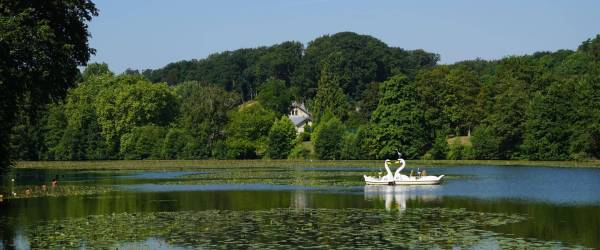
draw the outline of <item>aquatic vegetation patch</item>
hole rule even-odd
[[[41,197],[51,197],[74,196],[95,195],[104,194],[116,190],[113,186],[109,185],[59,185],[61,186],[43,188],[36,186],[19,186],[14,188],[13,191],[6,192],[4,195],[4,200],[17,199],[23,199]]]
[[[31,248],[37,249],[78,248],[113,248],[137,242],[160,239],[172,247],[181,247],[229,249],[234,248],[274,249],[303,247],[312,248],[438,248],[492,246],[503,248],[536,248],[577,247],[556,242],[533,239],[516,238],[491,231],[494,227],[524,221],[526,217],[514,214],[474,212],[463,209],[435,208],[419,208],[409,209],[402,212],[387,212],[377,209],[322,209],[279,209],[248,211],[215,210],[144,213],[123,213],[100,215],[45,222],[30,227],[25,230]]]
[[[284,168],[277,171],[267,170],[225,169],[201,175],[187,175],[182,178],[166,183],[167,184],[256,184],[260,183],[264,184],[287,185],[320,186],[355,186],[364,184],[362,177],[363,172],[359,171],[349,171],[345,172],[335,171],[309,171],[299,168]]]
[[[208,185],[213,184],[263,184],[286,185],[313,186],[317,187],[336,186],[348,187],[349,186],[364,186],[363,174],[373,175],[377,175],[377,169],[368,170],[358,169],[350,169],[347,171],[326,171],[324,167],[319,168],[319,172],[311,169],[297,167],[295,168],[280,168],[276,171],[259,169],[224,169],[204,174],[195,175],[195,174],[186,175],[181,178],[163,183],[164,184]],[[450,176],[445,179],[457,179],[462,178],[462,176]]]
[[[281,167],[299,167],[297,166],[310,167],[332,166],[341,167],[369,167],[376,168],[381,166],[382,162],[379,160],[341,160],[335,161],[313,160],[201,160],[114,160],[110,161],[20,161],[16,163],[16,168],[44,169],[70,169],[93,170],[122,170],[126,169],[133,170],[195,170],[209,168],[244,168],[244,169],[268,166]],[[483,165],[506,166],[544,166],[567,167],[587,167],[596,168],[600,167],[600,160],[576,161],[538,161],[516,160],[408,160],[408,166],[428,166],[426,167],[447,166]]]

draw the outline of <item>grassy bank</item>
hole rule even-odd
[[[258,167],[288,167],[303,166],[307,167],[328,166],[335,166],[342,167],[346,166],[359,167],[380,167],[384,162],[380,160],[341,161],[279,160],[120,160],[116,161],[25,161],[17,162],[16,167],[21,168],[50,169],[74,169],[97,170],[125,170],[146,169],[150,170],[173,169],[214,168],[218,168],[247,167],[251,168]],[[407,161],[407,166],[450,166],[473,165],[528,166],[578,167],[585,167],[600,168],[600,160],[590,161],[522,161],[500,160],[411,160]]]

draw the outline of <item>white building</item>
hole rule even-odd
[[[297,133],[301,133],[305,131],[305,129],[306,125],[311,126],[312,124],[312,115],[308,111],[305,106],[304,103],[299,103],[293,100],[292,104],[292,108],[288,116],[289,118],[295,126],[296,130]]]

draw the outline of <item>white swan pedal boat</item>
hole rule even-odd
[[[369,185],[432,185],[439,184],[444,176],[445,175],[435,176],[424,175],[420,173],[415,176],[410,176],[404,175],[400,173],[405,166],[405,161],[400,156],[398,160],[401,165],[392,175],[389,165],[390,159],[386,160],[384,164],[386,171],[386,176],[371,176],[363,175],[366,184]],[[398,155],[401,156],[401,154]]]

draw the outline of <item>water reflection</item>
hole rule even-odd
[[[440,188],[436,185],[420,186],[403,186],[397,185],[393,186],[387,185],[364,185],[364,194],[365,200],[381,200],[385,202],[385,209],[389,211],[396,207],[401,212],[405,211],[407,207],[407,200],[412,199],[416,199],[417,197],[423,201],[433,201],[440,198],[430,192]]]
[[[195,211],[200,214],[214,211],[241,214],[251,213],[248,218],[254,219],[254,214],[273,209],[309,215],[316,211],[326,210],[336,215],[347,210],[366,211],[378,216],[398,216],[407,219],[423,209],[464,209],[469,212],[483,212],[526,215],[528,220],[494,227],[492,231],[512,235],[516,238],[535,238],[550,241],[560,241],[600,248],[600,191],[600,169],[577,169],[514,167],[470,166],[466,167],[442,167],[431,169],[431,174],[449,174],[449,179],[439,186],[363,186],[362,172],[347,173],[339,170],[290,168],[285,171],[274,171],[270,169],[237,169],[226,172],[204,169],[200,172],[145,172],[120,171],[14,170],[10,175],[0,177],[0,194],[4,195],[4,201],[0,203],[0,248],[27,248],[29,239],[23,230],[37,226],[52,220],[83,220],[89,216],[105,217],[114,214],[148,214],[177,211],[184,212]],[[57,190],[66,195],[36,195],[46,183],[49,194],[52,189],[50,181],[58,176],[60,181]],[[23,197],[28,186],[32,189],[32,198],[12,199],[12,191]],[[281,228],[287,228],[296,225],[294,221]],[[392,213],[372,208],[384,208]],[[417,225],[410,230],[422,230]],[[486,244],[477,246],[483,248],[489,248]],[[16,178],[15,184],[11,183],[11,178]],[[356,216],[362,220],[366,217]]]
[[[292,194],[291,207],[296,209],[299,210],[303,210],[307,208],[308,206],[308,200],[307,195],[305,190],[295,190],[297,191],[293,191]]]

